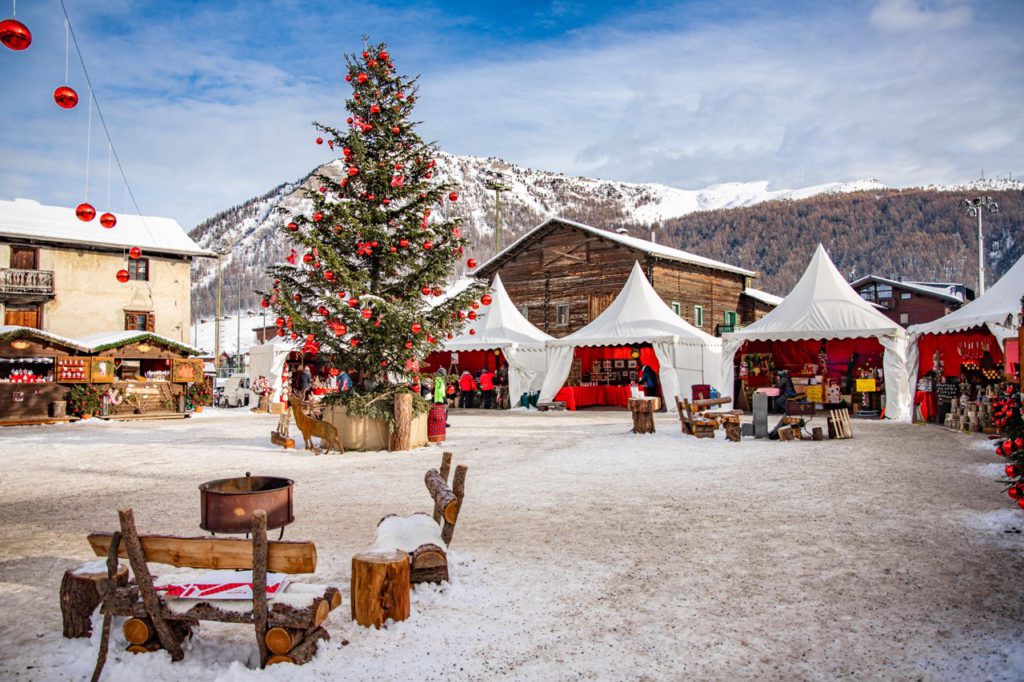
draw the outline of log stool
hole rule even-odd
[[[643,397],[639,398],[629,398],[628,404],[632,414],[633,424],[632,432],[640,434],[649,433],[655,433],[655,427],[653,413],[660,408],[659,398],[655,397]]]
[[[66,571],[63,577],[59,593],[63,624],[63,637],[68,638],[91,637],[91,615],[102,600],[100,589],[102,582],[107,579],[107,570],[104,561],[92,561]],[[128,570],[126,566],[120,565],[117,570],[115,581],[117,586],[124,587],[128,581]]]
[[[409,554],[401,551],[367,552],[354,555],[352,559],[351,590],[351,606],[352,616],[361,626],[380,628],[387,619],[402,621],[408,618],[410,613],[410,575]]]

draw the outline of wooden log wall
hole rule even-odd
[[[738,274],[667,261],[659,261],[653,265],[653,288],[670,306],[673,301],[681,303],[681,317],[692,325],[695,321],[694,306],[699,305],[703,306],[703,331],[715,335],[716,325],[725,324],[726,310],[741,314],[741,295],[745,287],[745,277]],[[748,321],[741,318],[739,324],[748,324],[754,320]]]

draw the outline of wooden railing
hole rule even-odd
[[[52,271],[0,268],[0,294],[15,294],[54,295],[54,280]]]

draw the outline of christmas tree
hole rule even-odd
[[[1022,412],[1022,397],[1018,386],[1009,382],[1005,387],[1004,394],[995,404],[995,424],[1003,436],[996,445],[996,453],[1008,459],[1005,469],[1006,477],[1003,482],[1008,495],[1017,502],[1018,506],[1024,509],[1024,416]]]
[[[475,285],[445,299],[443,288],[461,259],[466,243],[456,219],[446,217],[445,206],[458,200],[457,188],[438,179],[435,144],[423,142],[410,118],[417,97],[417,80],[398,75],[385,43],[366,47],[361,55],[348,55],[346,80],[353,90],[345,105],[349,115],[342,127],[313,123],[321,135],[315,139],[340,155],[340,175],[317,174],[318,188],[306,190],[312,205],[308,214],[289,216],[283,229],[294,246],[288,264],[271,268],[275,286],[263,301],[277,312],[278,335],[304,341],[304,351],[323,361],[335,376],[342,371],[357,371],[360,380],[372,379],[374,396],[369,398],[358,390],[337,396],[353,412],[389,418],[388,400],[380,400],[401,391],[416,378],[416,361],[437,348],[440,340],[458,333],[467,320],[475,318],[483,285]],[[374,412],[359,408],[374,403]]]

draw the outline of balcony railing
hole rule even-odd
[[[54,280],[52,271],[17,269],[0,269],[0,295],[54,296]]]

